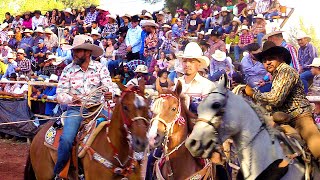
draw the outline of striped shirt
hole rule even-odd
[[[18,61],[17,62],[17,67],[20,67],[21,68],[21,72],[20,70],[19,75],[23,75],[21,74],[28,76],[30,71],[31,71],[31,61],[29,59],[25,58],[25,59]]]
[[[285,41],[284,40],[281,44],[281,46],[285,48],[290,52],[291,56],[292,60],[291,58],[291,62],[290,66],[291,66],[298,71],[300,70],[300,65],[297,55],[297,53],[298,55],[297,50],[293,45],[289,44]]]
[[[303,70],[308,70],[311,68],[306,65],[310,65],[312,62],[314,58],[318,57],[318,53],[316,48],[310,43],[309,42],[306,46],[302,47],[299,48],[298,53],[298,59],[300,63],[301,67],[302,65]]]

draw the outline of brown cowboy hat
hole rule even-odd
[[[276,46],[272,41],[266,41],[263,45],[263,46],[260,53],[254,54],[255,58],[259,61],[262,62],[265,57],[272,56],[278,56],[283,57],[283,61],[288,64],[292,63],[291,62],[291,57],[292,59],[290,52],[285,48],[280,46]]]

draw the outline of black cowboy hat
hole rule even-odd
[[[290,64],[291,62],[291,57],[292,59],[290,52],[285,48],[280,46],[276,46],[272,41],[266,41],[263,45],[263,47],[260,53],[254,54],[255,58],[259,61],[261,62],[267,57],[273,56],[277,56],[285,62],[285,63]]]
[[[131,17],[131,21],[134,22],[139,22],[140,21],[140,17],[137,15],[135,15]]]
[[[212,30],[210,35],[213,36],[220,37],[222,34],[219,32],[215,30]]]

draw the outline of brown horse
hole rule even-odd
[[[155,163],[155,167],[156,171],[157,179],[173,179],[178,180],[185,179],[190,176],[202,169],[203,165],[202,166],[198,159],[197,159],[192,156],[185,146],[184,143],[188,135],[192,130],[192,123],[190,119],[191,113],[186,108],[184,101],[180,96],[181,91],[182,87],[179,81],[175,92],[165,90],[154,103],[152,109],[154,116],[151,122],[151,127],[148,133],[149,143],[150,147],[159,147],[162,143],[163,153],[162,158]],[[163,164],[157,171],[158,163]],[[161,171],[161,174],[159,178],[159,171]]]
[[[124,178],[133,179],[140,179],[140,165],[134,158],[133,151],[139,152],[143,152],[147,144],[146,131],[147,133],[149,122],[147,121],[148,115],[148,101],[143,97],[144,87],[134,87],[123,91],[121,96],[116,104],[109,124],[105,126],[106,130],[101,130],[97,135],[93,143],[88,149],[86,155],[80,160],[83,166],[85,178],[89,180],[92,179],[120,179]],[[25,172],[25,179],[35,179],[48,180],[53,178],[53,168],[57,156],[56,151],[53,150],[44,145],[44,141],[45,133],[52,124],[51,122],[45,125],[34,138],[30,148],[30,153]],[[129,134],[133,138],[127,138]],[[34,173],[35,177],[30,177]]]

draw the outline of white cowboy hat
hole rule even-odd
[[[159,27],[157,23],[156,24],[154,20],[146,20],[143,24],[142,28],[143,27],[148,26],[152,26],[158,28]]]
[[[24,75],[19,75],[21,76],[17,78],[19,82],[20,81],[23,79],[26,81],[28,81],[30,79]]]
[[[47,60],[56,59],[58,57],[53,54],[52,54],[50,55],[49,55]]]
[[[68,14],[73,14],[71,8],[66,8],[63,12],[70,13]]]
[[[8,31],[8,34],[6,35],[10,36],[14,36],[15,35],[13,31]]]
[[[169,34],[172,34],[172,30],[170,30],[166,32],[165,37],[168,38]]]
[[[110,10],[106,7],[108,6],[102,5],[100,5],[96,7],[96,9],[105,11],[109,11]]]
[[[100,37],[101,37],[100,33],[97,31],[99,30],[93,29],[92,28],[91,35],[96,35]]]
[[[285,31],[274,31],[270,33],[269,33],[262,37],[264,38],[261,40],[266,40],[270,37],[278,34],[281,34]]]
[[[45,34],[53,34],[53,33],[50,28],[46,28],[44,31]]]
[[[25,53],[24,49],[18,49],[17,52],[17,54],[25,54]]]
[[[9,24],[6,22],[0,25],[0,30],[1,32],[4,28],[8,27]]]
[[[211,33],[213,30],[214,29],[209,29],[207,33],[204,34],[207,35],[211,35]]]
[[[163,28],[167,28],[171,29],[171,26],[167,24],[166,24],[161,27]]]
[[[72,47],[71,45],[64,45],[63,44],[62,49],[68,50],[73,49],[83,49],[90,50],[92,51],[91,55],[96,57],[101,56],[103,54],[103,50],[102,48],[98,46],[93,44],[93,40],[90,36],[84,35],[76,35],[74,39]]]
[[[297,36],[296,34],[296,39],[299,40],[300,39],[307,38],[309,42],[310,40],[311,42],[311,37],[308,35],[303,31],[298,31]]]
[[[219,12],[218,11],[214,11],[213,16],[215,16],[219,14]]]
[[[163,15],[166,14],[162,11],[161,11],[156,15]]]
[[[200,69],[201,68],[205,68],[209,66],[210,62],[209,58],[203,55],[202,49],[200,47],[196,42],[191,42],[186,45],[183,55],[180,57],[182,58],[192,59],[196,59],[200,61],[201,65]]]
[[[248,30],[249,32],[249,29],[247,25],[242,25],[241,27],[241,31],[244,30]]]
[[[33,31],[29,29],[26,29],[22,32],[25,33],[33,33]]]
[[[143,73],[148,73],[148,67],[145,65],[138,65],[135,70],[134,72],[136,73],[140,73],[138,72]]]
[[[197,32],[197,36],[198,35],[200,34],[205,35],[205,32],[203,30],[199,32]]]
[[[53,74],[51,74],[49,80],[49,81],[53,81],[58,82],[58,78],[59,78],[57,75]]]
[[[117,21],[117,16],[112,14],[108,14],[110,15],[105,16],[112,19],[116,21]]]
[[[121,18],[126,17],[129,19],[131,19],[131,15],[130,15],[126,13],[126,15],[125,13],[122,17],[121,15]]]
[[[56,66],[62,63],[63,61],[64,60],[60,57],[56,57],[55,61],[52,62],[52,65]]]
[[[69,44],[68,41],[66,41],[63,37],[60,41],[60,44]]]
[[[38,26],[34,32],[43,33],[44,33],[44,31],[43,27],[39,26]]]
[[[220,62],[225,60],[226,58],[226,53],[222,51],[218,50],[217,49],[213,55],[212,53],[212,58],[217,61],[221,61]]]
[[[147,12],[142,16],[145,18],[153,19],[152,15],[150,14],[152,13]]]
[[[7,59],[13,59],[14,57],[12,53],[10,53],[7,55]]]
[[[310,67],[318,67],[319,69],[320,65],[320,58],[314,58],[311,64],[306,66]]]
[[[232,21],[233,22],[234,21],[238,23],[239,24],[241,24],[241,22],[239,18],[238,17],[234,17]]]
[[[225,6],[221,8],[221,12],[225,12],[225,11],[229,12],[227,8],[227,6],[226,8]]]
[[[263,15],[264,14],[258,14],[252,18],[257,19],[263,19],[264,20],[265,19]]]

